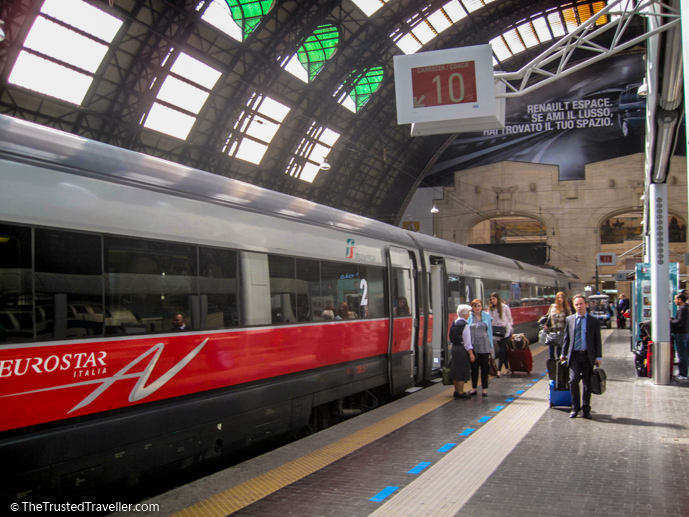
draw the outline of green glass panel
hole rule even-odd
[[[263,17],[267,14],[275,3],[275,0],[225,0],[230,10],[233,19],[242,29],[244,40],[249,36],[260,22]]]
[[[297,53],[299,61],[308,73],[310,81],[314,79],[326,63],[333,55],[339,42],[339,33],[336,27],[330,24],[319,26],[312,35],[307,38],[303,45],[299,48]]]
[[[355,103],[357,112],[365,105],[373,94],[381,85],[384,76],[382,66],[377,66],[370,69],[359,77],[355,82],[355,86],[349,95]]]

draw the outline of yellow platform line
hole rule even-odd
[[[249,505],[292,483],[301,479],[402,427],[452,400],[453,387],[449,389],[349,436],[247,481],[173,514],[177,517],[224,517]],[[546,347],[538,346],[531,351],[535,355],[543,351]]]
[[[247,506],[276,491],[306,476],[400,428],[452,400],[452,389],[448,389],[412,407],[402,411],[349,436],[247,481],[198,503],[175,514],[177,516],[212,516],[222,517]]]

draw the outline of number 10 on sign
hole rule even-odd
[[[412,86],[414,101],[414,108],[438,106],[477,102],[477,94],[475,64],[474,60],[465,62],[449,63],[412,68]]]

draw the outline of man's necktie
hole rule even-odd
[[[581,317],[577,317],[577,322],[575,330],[575,338],[574,349],[577,350],[581,350],[583,349],[582,342],[582,319]]]

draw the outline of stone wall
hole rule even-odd
[[[437,237],[463,244],[471,244],[471,229],[483,220],[506,216],[525,216],[541,221],[546,226],[547,244],[551,246],[550,264],[566,271],[570,271],[588,284],[592,284],[595,276],[595,260],[597,252],[615,252],[618,256],[627,253],[615,266],[601,267],[598,274],[604,278],[629,265],[628,259],[640,256],[641,248],[629,252],[641,242],[635,241],[601,246],[599,232],[601,226],[608,218],[643,209],[641,197],[644,193],[644,157],[642,153],[587,165],[584,180],[558,181],[558,166],[507,161],[455,173],[454,187],[444,188],[444,198],[436,201],[440,212],[434,216],[434,233]],[[673,157],[668,181],[669,211],[684,225],[687,220],[687,167],[685,157]],[[682,263],[681,274],[687,273],[682,258],[687,248],[686,243],[671,244],[671,261]],[[621,291],[629,293],[628,285],[619,285]]]

